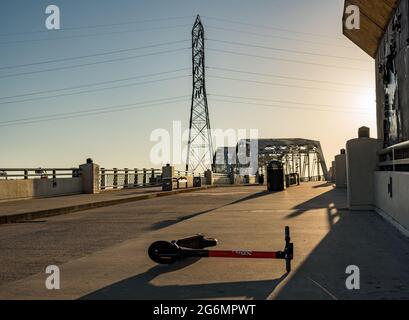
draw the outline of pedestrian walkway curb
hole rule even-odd
[[[110,206],[132,202],[179,194],[193,192],[218,187],[216,186],[203,186],[205,187],[176,190],[165,192],[159,192],[139,195],[127,198],[92,202],[82,204],[35,211],[0,216],[0,224],[7,224],[20,222],[27,221],[35,219],[48,217],[83,211],[91,209]]]

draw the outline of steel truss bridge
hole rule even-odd
[[[214,159],[216,172],[223,173],[230,173],[237,170],[240,166],[238,159],[243,157],[239,154],[246,151],[246,156],[250,155],[251,150],[250,143],[258,143],[258,160],[259,174],[265,174],[267,165],[274,160],[282,161],[287,173],[299,173],[301,181],[307,181],[328,180],[329,176],[327,167],[320,142],[306,139],[259,139],[257,140],[240,140],[236,147],[222,147],[217,150]],[[246,145],[246,148],[240,148],[241,145]]]

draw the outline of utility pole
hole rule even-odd
[[[192,70],[193,86],[191,110],[190,118],[188,150],[186,165],[186,171],[193,171],[213,169],[213,148],[206,91],[205,82],[205,69],[204,28],[198,14],[192,30]]]

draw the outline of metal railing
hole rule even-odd
[[[204,177],[204,173],[197,173],[186,171],[180,171],[176,170],[175,172],[175,176],[178,177]]]
[[[107,190],[129,188],[134,188],[147,187],[160,186],[162,183],[162,170],[153,168],[151,169],[136,169],[138,168],[130,169],[127,168],[123,169],[114,168],[112,169],[100,168],[100,182],[101,190]]]
[[[0,180],[18,180],[25,179],[23,180],[34,179],[46,179],[67,178],[80,177],[80,172],[79,168],[0,168]]]
[[[405,172],[409,172],[409,141],[407,141],[402,143],[392,146],[378,152],[378,166],[381,171],[392,171]]]
[[[218,177],[223,178],[223,177],[227,178],[231,176],[232,175],[221,173],[214,173],[212,174],[214,177]]]
[[[326,181],[326,177],[323,175],[319,176],[312,176],[308,178],[309,177],[300,177],[300,181],[303,182],[315,182]]]
[[[170,191],[176,189],[186,189],[192,187],[194,188],[201,187],[203,182],[203,178],[205,177],[205,173],[196,173],[187,171],[175,170],[172,177],[164,177],[163,180],[162,191]]]

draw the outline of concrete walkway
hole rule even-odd
[[[269,194],[261,187],[243,187],[207,190],[86,211],[71,215],[50,218],[40,223],[5,225],[0,227],[0,253],[5,252],[0,261],[3,278],[21,265],[21,270],[33,269],[32,275],[22,277],[19,272],[0,285],[0,299],[239,299],[409,299],[409,240],[373,212],[351,213],[346,208],[346,194],[344,190],[334,190],[330,184],[310,183],[279,193]],[[147,247],[154,241],[176,239],[200,232],[219,239],[219,249],[282,250],[284,243],[283,234],[285,225],[290,225],[295,248],[294,271],[287,276],[283,261],[220,259],[189,260],[172,266],[157,266],[146,256]],[[44,283],[47,276],[44,272],[46,265],[56,263],[61,269],[61,290],[46,290]],[[345,269],[350,265],[359,266],[361,273],[361,289],[354,291],[347,290]],[[104,245],[96,250],[87,250],[91,242]],[[106,236],[115,236],[122,241],[107,241]],[[61,258],[73,245],[75,249]],[[15,252],[14,259],[9,253]],[[75,247],[79,242],[83,247]]]
[[[162,192],[162,187],[147,187],[147,188],[112,190],[102,192],[94,195],[84,194],[37,199],[22,200],[14,201],[0,202],[0,224],[12,223],[58,215],[76,212],[89,209],[113,205],[152,198],[197,190],[197,189],[183,189],[170,192]],[[205,187],[199,189],[207,189]]]

